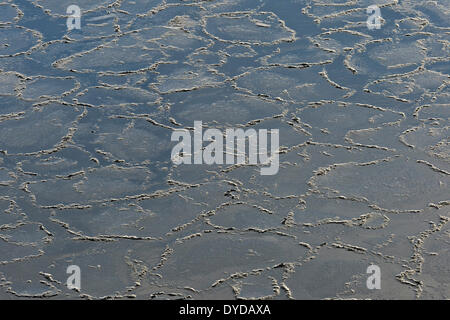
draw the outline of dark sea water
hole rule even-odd
[[[449,299],[450,293],[450,0],[429,1],[381,0],[354,1],[302,0],[134,0],[16,0],[0,0],[0,298],[78,299],[82,298],[197,299],[351,299]],[[196,120],[208,128],[279,129],[279,173],[261,176],[259,165],[173,164],[171,134],[177,129],[192,129]],[[72,4],[81,7],[81,29],[68,30],[66,8]],[[368,30],[366,7],[378,4],[382,18],[381,29]],[[369,265],[378,265],[381,271],[381,289],[369,290],[366,285]],[[68,266],[80,266],[81,290],[67,288]]]

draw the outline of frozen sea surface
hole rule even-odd
[[[115,0],[0,0],[0,299],[32,298],[53,299],[119,298],[160,299],[342,299],[450,299],[450,1],[369,0],[365,1],[291,0],[278,1],[262,0]],[[171,135],[174,129],[192,128],[196,120],[211,128],[280,129],[280,169],[277,175],[262,176],[257,165],[173,165]],[[81,7],[81,30],[66,30],[67,7],[73,3]],[[383,19],[380,29],[369,30],[366,25],[368,5],[379,5]],[[368,290],[366,268],[373,263],[381,268],[381,290]],[[81,290],[67,289],[67,266],[76,265],[81,269]]]

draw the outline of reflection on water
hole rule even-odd
[[[45,298],[134,297],[142,299],[313,298],[433,299],[450,297],[450,195],[450,149],[449,2],[370,0],[356,2],[240,0],[188,1],[168,0],[111,1],[3,0],[0,9],[0,298],[35,297]],[[280,170],[275,176],[262,176],[257,165],[174,165],[171,161],[171,132],[176,129],[192,129],[195,120],[220,131],[229,128],[280,129]],[[66,30],[66,8],[73,3],[82,8],[81,29]],[[366,7],[378,4],[384,21],[380,29],[368,30]],[[366,289],[367,267],[372,264],[381,267],[381,290]],[[82,271],[80,291],[66,288],[68,265],[78,265]]]

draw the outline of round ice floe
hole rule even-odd
[[[373,229],[377,229],[385,227],[388,223],[390,219],[385,215],[378,212],[371,212],[362,216],[363,220],[362,228]]]
[[[450,127],[439,127],[427,125],[421,125],[423,126],[413,128],[403,135],[405,142],[409,145],[413,146],[418,149],[421,150],[431,151],[435,149],[437,145],[442,145],[444,142],[449,140],[450,134]]]
[[[23,78],[21,75],[13,72],[1,72],[0,70],[0,96],[3,95],[16,95],[15,91]]]
[[[18,7],[14,4],[8,3],[0,3],[0,25],[5,24],[10,24],[14,22],[17,22],[23,14],[22,13]]]
[[[186,126],[193,126],[195,121],[203,121],[203,123],[212,126],[231,124],[244,124],[253,120],[262,119],[266,117],[271,117],[282,112],[281,103],[272,102],[256,97],[232,92],[228,92],[222,87],[218,88],[210,88],[197,91],[192,95],[186,97],[171,107],[172,114],[176,121]],[[224,113],[228,116],[223,117]]]
[[[319,74],[323,68],[311,67],[303,69],[289,69],[276,67],[266,70],[257,70],[244,73],[236,82],[238,87],[251,91],[254,94],[260,94],[267,95],[273,98],[281,98],[290,101],[306,102],[340,98],[350,91],[345,87],[338,88]]]
[[[135,0],[133,1],[122,1],[118,4],[120,4],[120,9],[123,10],[128,13],[133,15],[144,14],[150,10],[159,6],[165,2],[162,0]]]
[[[138,88],[130,87],[119,87],[115,88],[107,87],[91,87],[77,95],[77,98],[80,103],[85,103],[96,106],[101,106],[105,107],[112,106],[145,105],[153,105],[157,100],[159,96],[155,93]]]
[[[154,64],[161,60],[164,56],[160,49],[151,47],[150,45],[143,47],[141,43],[136,43],[137,39],[127,38],[122,39],[108,43],[87,51],[81,52],[69,57],[56,61],[55,66],[62,69],[69,70],[76,70],[79,72],[106,72],[111,73],[130,72],[148,69]]]
[[[221,76],[209,70],[205,67],[199,67],[187,68],[185,67],[178,69],[167,75],[161,75],[157,77],[157,82],[149,85],[154,89],[163,94],[186,91],[195,90],[205,87],[210,87],[217,86],[224,81]]]
[[[416,73],[387,78],[374,81],[366,85],[366,88],[373,92],[383,95],[387,97],[405,101],[411,101],[418,100],[419,97],[437,92],[445,87],[450,78],[449,76],[438,72],[428,70],[424,70]]]
[[[17,178],[14,174],[14,173],[9,171],[5,168],[0,167],[0,186],[6,186],[12,184]]]
[[[79,88],[79,82],[73,78],[69,77],[68,78],[54,77],[38,77],[28,81],[24,82],[21,89],[19,90],[21,98],[25,100],[35,100],[56,99],[75,91],[78,86]]]
[[[214,38],[218,40],[233,43],[256,44],[271,44],[286,41],[291,41],[295,40],[295,31],[289,28],[273,13],[229,13],[207,17],[205,27],[205,32],[209,34]]]
[[[52,149],[61,142],[64,137],[69,133],[77,117],[82,112],[70,107],[57,104],[51,104],[39,109],[33,110],[29,110],[20,119],[7,121],[2,122],[0,129],[0,149],[5,150],[10,154],[21,153],[32,153]]]
[[[423,209],[431,202],[436,203],[448,199],[448,190],[450,183],[450,179],[448,175],[434,171],[429,167],[424,164],[409,160],[402,157],[395,160],[386,162],[382,161],[367,165],[359,165],[352,163],[346,163],[338,165],[327,173],[315,177],[317,184],[321,190],[331,189],[337,191],[339,195],[343,195],[350,197],[364,198],[371,202],[383,208],[402,210],[411,209]]]
[[[41,36],[40,34],[33,30],[27,29],[23,27],[6,27],[4,28],[0,28],[0,58],[12,56],[25,53],[28,50],[33,46],[40,40]]]
[[[271,235],[254,233],[242,234],[237,238],[230,234],[219,234],[211,233],[181,241],[173,247],[174,251],[159,271],[165,282],[175,286],[189,286],[200,290],[210,288],[213,284],[217,285],[221,283],[219,279],[225,278],[229,275],[252,270],[258,268],[266,268],[287,261],[292,261],[306,254],[307,249],[299,245],[290,238]],[[209,261],[203,264],[202,261]]]
[[[388,68],[399,68],[406,65],[418,65],[424,60],[425,54],[424,50],[418,46],[418,42],[408,43],[392,43],[382,44],[372,48],[368,51],[368,55],[374,60],[380,64]]]
[[[53,15],[66,16],[68,6],[72,4],[67,2],[56,0],[36,0],[36,4],[44,9],[46,13]],[[98,1],[84,0],[77,0],[75,5],[79,6],[82,12],[91,11],[105,7],[115,2],[112,0],[102,0]]]
[[[113,198],[123,198],[129,196],[144,194],[150,189],[151,175],[150,171],[143,167],[129,168],[112,165],[107,167],[89,169],[84,175],[80,175],[70,179],[63,179],[44,181],[31,185],[30,189],[36,196],[37,201],[40,205],[73,204],[73,203],[84,204],[90,201],[106,201]]]
[[[168,158],[170,150],[168,143],[170,141],[169,132],[167,129],[167,135],[162,137],[152,133],[151,131],[152,127],[148,126],[148,131],[143,128],[131,128],[120,132],[99,135],[101,136],[94,141],[94,145],[98,148],[111,154],[116,159],[124,160],[128,163],[140,163],[152,161],[159,159],[163,161],[169,160],[161,156],[165,153]]]

